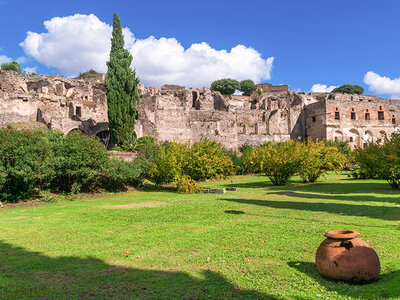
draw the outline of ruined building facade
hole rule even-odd
[[[141,86],[136,127],[136,136],[151,136],[157,140],[196,141],[204,136],[217,141],[228,148],[237,148],[244,144],[257,144],[267,141],[311,137],[321,139],[334,139],[349,140],[353,146],[362,146],[366,140],[376,139],[388,136],[397,129],[400,116],[400,101],[383,99],[374,96],[314,93],[310,94],[292,92],[285,86],[273,86],[269,84],[261,84],[252,96],[222,95],[207,88],[197,89],[168,85],[159,88],[154,86],[147,89]],[[38,122],[45,124],[48,128],[61,130],[65,133],[75,130],[81,130],[89,135],[96,135],[107,141],[107,104],[104,83],[104,74],[72,79],[59,76],[31,76],[9,71],[0,71],[0,124]]]

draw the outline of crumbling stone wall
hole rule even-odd
[[[0,124],[6,124],[12,122],[31,122],[38,121],[45,124],[48,128],[61,130],[62,132],[67,133],[73,130],[81,130],[90,135],[95,135],[102,131],[107,130],[108,125],[107,106],[104,83],[104,74],[72,79],[59,76],[34,76],[26,75],[12,71],[0,71]]]
[[[175,85],[153,86],[146,89],[143,84],[139,88],[141,97],[137,107],[138,113],[135,131],[137,137],[150,136],[160,141],[172,140],[181,141],[199,141],[203,136],[219,142],[226,147],[237,148],[244,144],[258,144],[268,141],[311,137],[317,139],[334,139],[349,140],[352,147],[364,145],[366,141],[382,139],[399,129],[400,113],[400,101],[379,98],[375,96],[319,93],[294,93],[285,86],[275,87],[269,84],[262,84],[257,86],[261,93],[255,93],[251,96],[232,95],[226,96],[207,88],[195,89]],[[58,129],[65,133],[75,130],[81,130],[90,135],[97,135],[106,140],[108,132],[107,103],[104,83],[104,74],[95,75],[82,78],[67,78],[60,76],[31,76],[11,71],[0,71],[0,125],[15,122],[41,122],[51,129]]]
[[[323,138],[330,139],[348,140],[352,147],[363,147],[371,141],[378,141],[390,136],[394,132],[399,130],[400,112],[400,100],[384,99],[370,95],[358,95],[338,94],[320,94],[317,96],[323,98],[318,102],[307,106],[306,113],[307,135],[319,139]]]

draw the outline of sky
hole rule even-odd
[[[257,83],[286,84],[294,91],[328,91],[343,84],[356,84],[364,87],[366,93],[400,100],[400,0],[336,0],[332,1],[312,0],[246,0],[223,0],[119,1],[82,0],[56,1],[0,0],[0,63],[18,60],[26,73],[57,74],[72,77],[92,68],[105,73],[109,53],[113,13],[118,13],[124,30],[125,46],[133,55],[133,65],[140,80],[147,86],[169,84],[177,84],[193,87],[209,86],[212,81],[223,78],[251,79]]]

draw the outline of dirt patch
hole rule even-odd
[[[105,208],[116,209],[136,208],[151,207],[155,207],[167,204],[164,202],[159,202],[153,201],[155,202],[149,202],[135,203],[123,205],[117,205],[109,206],[105,206]]]
[[[38,206],[44,203],[44,201],[39,199],[34,199],[36,200],[32,200],[15,203],[4,203],[3,201],[3,208],[0,203],[0,209],[14,208],[19,207],[27,207]]]

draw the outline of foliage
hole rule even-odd
[[[241,87],[240,82],[239,82],[236,80],[228,78],[224,79],[222,79],[212,82],[211,86],[211,90],[220,92],[222,94],[226,95],[230,95],[234,93],[235,91],[240,89]]]
[[[90,69],[90,70],[79,74],[80,79],[81,78],[87,76],[93,75],[100,74],[100,73],[93,69]]]
[[[339,152],[345,155],[350,155],[351,151],[350,145],[348,140],[340,140],[336,139],[334,140],[325,140],[325,144],[328,146],[332,146],[338,149]]]
[[[264,172],[263,168],[265,161],[266,157],[267,145],[270,143],[264,143],[264,144],[256,146],[245,145],[240,148],[241,153],[242,151],[243,168],[245,173],[248,174],[259,174]]]
[[[302,158],[301,167],[299,171],[299,174],[303,181],[304,182],[315,182],[321,175],[326,174],[330,171],[334,171],[339,172],[343,167],[347,160],[345,155],[339,152],[337,148],[333,146],[328,146],[322,141],[313,141],[310,137],[305,145],[303,144]]]
[[[114,13],[111,44],[110,59],[107,63],[108,69],[104,83],[107,91],[108,113],[110,137],[112,142],[122,146],[127,145],[133,145],[135,139],[134,134],[135,118],[137,113],[136,104],[139,98],[138,89],[138,85],[139,81],[134,70],[131,70],[132,56],[128,50],[124,48],[124,39],[121,24],[118,16]]]
[[[74,190],[90,190],[100,185],[100,180],[107,166],[109,158],[108,154],[103,144],[100,143],[96,137],[89,137],[78,131],[75,131],[70,133],[58,143],[53,146],[56,157],[55,168],[56,173],[53,183],[53,187],[68,192]]]
[[[167,183],[172,183],[176,175],[188,175],[192,179],[196,181],[200,181],[212,178],[221,178],[234,174],[234,166],[232,161],[226,154],[223,148],[216,142],[203,138],[192,145],[188,143],[183,144],[175,142],[167,142],[160,146],[157,153],[149,173],[149,179],[158,184]]]
[[[358,148],[353,151],[353,157],[357,167],[354,175],[364,178],[380,178],[384,179],[394,188],[400,188],[400,133],[393,133],[390,140],[386,140],[384,144],[370,143],[365,149]]]
[[[105,189],[114,191],[123,190],[128,186],[139,186],[143,183],[147,169],[147,165],[144,164],[142,160],[138,160],[133,162],[127,162],[120,159],[115,158],[111,158],[101,178],[102,185]]]
[[[198,193],[202,191],[202,189],[199,183],[194,180],[189,176],[184,174],[179,174],[174,177],[174,180],[172,184],[176,187],[179,193],[190,194]]]
[[[242,91],[244,96],[251,96],[255,91],[257,87],[256,86],[252,80],[244,80],[240,82],[240,91]]]
[[[360,86],[356,85],[351,85],[345,84],[347,85],[343,85],[339,87],[338,87],[331,91],[331,93],[338,93],[355,94],[362,94],[364,93],[364,89]]]
[[[40,188],[47,188],[49,183],[54,175],[53,165],[54,161],[54,156],[52,151],[50,142],[44,137],[41,130],[30,131],[28,130],[18,130],[10,128],[0,129],[0,198],[5,201],[14,202],[27,198]]]
[[[175,176],[183,173],[182,170],[186,153],[187,153],[188,144],[182,144],[175,142],[167,142],[162,145],[158,149],[152,165],[149,171],[149,179],[157,184],[169,183],[173,182]]]
[[[4,70],[12,70],[17,72],[21,72],[21,67],[19,63],[15,61],[13,61],[9,63],[5,63],[1,64],[1,69]]]

